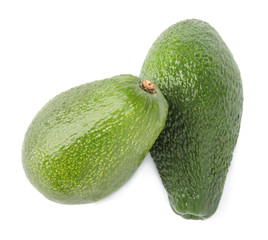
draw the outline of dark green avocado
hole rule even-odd
[[[161,34],[151,47],[142,67],[140,77],[154,82],[168,101],[169,109],[166,125],[150,151],[158,169],[164,186],[167,190],[171,206],[174,212],[188,219],[205,219],[211,216],[217,209],[223,190],[225,181],[239,133],[242,110],[243,99],[242,84],[239,69],[230,51],[215,29],[205,22],[193,19],[180,22],[170,27]]]
[[[107,79],[88,83],[71,89],[60,94],[47,103],[37,114],[30,125],[25,135],[22,152],[22,160],[25,173],[32,184],[45,196],[49,199],[63,204],[77,204],[94,202],[107,196],[119,188],[130,178],[152,146],[164,126],[167,114],[168,106],[166,101],[160,91],[152,83],[130,75],[120,75]]]

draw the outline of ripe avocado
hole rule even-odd
[[[130,75],[121,75],[106,79],[88,83],[71,89],[60,94],[48,102],[37,114],[30,125],[25,135],[22,152],[22,160],[25,173],[32,184],[45,196],[49,199],[63,204],[77,204],[93,202],[108,196],[126,182],[134,172],[150,149],[163,128],[165,123],[168,107],[167,102],[159,90],[152,83]]]
[[[211,216],[216,210],[222,194],[225,180],[239,133],[242,110],[243,99],[242,84],[239,69],[230,51],[215,29],[205,22],[193,19],[180,22],[170,27],[161,34],[151,47],[141,69],[140,77],[153,81],[159,88],[169,103],[169,110],[166,125],[150,151],[158,169],[164,186],[168,193],[170,203],[174,212],[188,219],[205,219]]]

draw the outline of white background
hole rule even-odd
[[[19,0],[0,0],[0,114],[0,150],[0,239],[159,239],[268,239],[267,227],[268,201],[267,187],[268,183],[268,119],[267,115],[268,93],[268,41],[267,30],[268,19],[266,1],[193,1],[189,0],[175,1],[114,1],[95,1]],[[92,204],[71,206],[54,203],[43,197],[30,183],[25,177],[21,162],[21,147],[25,131],[36,113],[47,101],[59,93],[80,84],[125,73],[138,74],[148,50],[160,33],[171,25],[186,18],[195,18],[207,21],[218,31],[231,50],[240,68],[243,80],[244,92],[244,110],[240,135],[219,208],[214,216],[204,221],[186,220],[175,214],[170,208],[166,194],[150,155],[148,155],[132,178],[118,191],[107,198]]]

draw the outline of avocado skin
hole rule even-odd
[[[25,135],[22,152],[22,162],[26,175],[30,181],[45,197],[56,202],[67,204],[78,204],[94,202],[107,196],[116,190],[129,179],[149,151],[164,126],[167,114],[168,105],[158,88],[155,94],[148,93],[140,88],[141,79],[130,75],[120,75],[111,78],[88,83],[71,89],[60,94],[48,102],[37,114],[30,125]]]
[[[225,181],[239,133],[242,112],[243,98],[242,83],[238,67],[230,51],[215,29],[207,23],[200,20],[190,19],[178,23],[170,27],[161,34],[151,47],[141,69],[140,77],[153,81],[159,88],[169,103],[169,110],[166,125],[150,151],[161,177],[164,186],[168,193],[170,204],[175,213],[187,219],[205,219],[210,217],[217,209],[222,193]]]

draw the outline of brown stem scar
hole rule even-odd
[[[155,89],[155,87],[153,83],[148,80],[144,80],[140,83],[140,87],[145,91],[152,94],[156,92]]]

